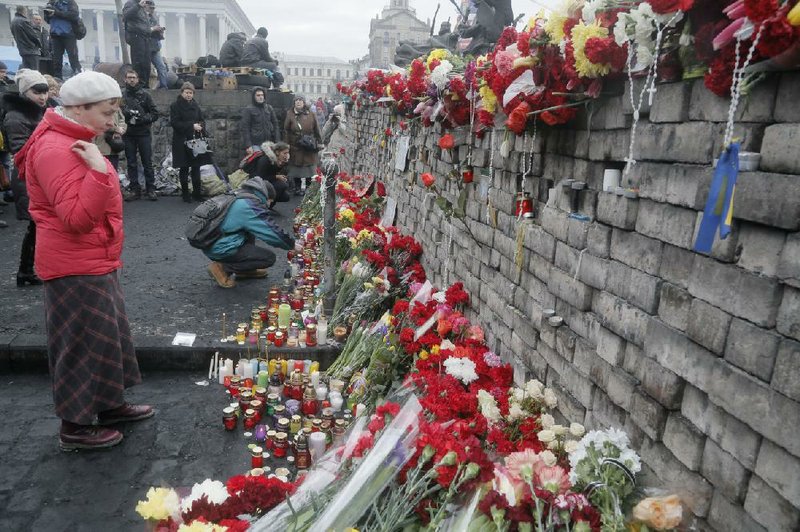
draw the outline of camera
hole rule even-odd
[[[128,110],[129,118],[129,122],[131,125],[135,125],[140,117],[140,111],[138,110],[130,110],[129,112]]]

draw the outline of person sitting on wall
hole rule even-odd
[[[283,75],[277,71],[278,61],[271,57],[267,40],[268,30],[261,26],[257,31],[256,35],[245,43],[242,59],[242,66],[249,66],[255,68],[264,69],[269,70],[273,88],[279,88],[284,80]]]
[[[288,202],[290,198],[288,179],[284,174],[280,173],[286,166],[290,157],[290,146],[283,142],[273,142],[267,141],[261,145],[256,157],[247,157],[242,165],[242,170],[252,176],[257,176],[270,183],[275,190],[275,198],[268,203],[271,210],[277,202]]]
[[[241,190],[249,196],[235,199],[230,206],[220,227],[222,235],[211,247],[202,251],[212,261],[207,270],[221,288],[231,288],[235,286],[235,279],[230,275],[235,274],[237,278],[263,278],[267,276],[267,269],[276,262],[276,256],[274,252],[264,247],[256,245],[256,239],[274,247],[287,250],[294,249],[294,239],[285,232],[271,219],[267,208],[274,191],[269,191],[272,187],[259,177],[253,177],[241,184]]]
[[[222,46],[219,53],[219,59],[223,67],[237,67],[242,66],[242,61],[245,44],[247,40],[246,34],[242,32],[229,33],[225,42]]]

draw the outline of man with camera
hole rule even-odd
[[[138,75],[140,82],[149,87],[152,41],[153,35],[164,31],[163,27],[156,25],[152,25],[148,10],[155,5],[153,0],[128,0],[123,9],[123,15],[126,33],[126,40],[130,47],[132,64]]]
[[[50,31],[53,60],[53,77],[63,80],[63,56],[66,51],[73,74],[79,73],[82,69],[79,58],[75,29],[80,17],[79,9],[75,0],[49,0],[43,11],[45,19],[50,25]]]
[[[138,177],[137,156],[141,158],[141,162],[145,179],[146,191],[146,198],[152,201],[157,200],[152,162],[152,144],[151,125],[158,117],[158,111],[151,97],[140,84],[140,80],[136,71],[130,69],[126,75],[121,108],[128,128],[123,136],[127,166],[127,173],[130,180],[129,191],[125,196],[125,201],[133,201],[142,198],[141,187]]]

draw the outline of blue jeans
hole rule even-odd
[[[151,52],[151,62],[155,68],[156,68],[159,82],[158,88],[168,88],[167,74],[168,70],[159,50],[155,50]]]

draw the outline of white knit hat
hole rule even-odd
[[[60,90],[60,97],[64,106],[77,106],[95,103],[115,98],[120,98],[122,95],[120,87],[116,80],[105,74],[99,72],[89,71],[84,71],[68,79],[62,86]]]
[[[20,94],[22,95],[35,85],[47,85],[47,81],[39,71],[27,69],[20,69],[15,76],[15,80]]]

